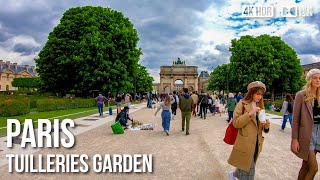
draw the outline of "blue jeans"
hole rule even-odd
[[[152,99],[149,99],[148,102],[148,108],[152,108]]]
[[[102,103],[98,103],[98,111],[101,117],[103,114],[103,104]]]
[[[232,118],[233,120],[233,111],[228,111],[228,121],[229,123]]]
[[[210,105],[209,103],[208,108],[209,106],[209,110],[212,114],[214,111],[214,109],[211,103]]]
[[[170,125],[171,114],[170,111],[162,111],[161,115],[162,119],[162,126],[164,130],[165,131],[169,131]]]
[[[292,114],[287,114],[289,115],[284,115],[283,119],[282,128],[284,130],[286,126],[287,119],[289,119],[290,124],[292,127]]]
[[[199,113],[201,118],[204,117],[206,117],[207,111],[207,104],[200,104],[200,113]]]

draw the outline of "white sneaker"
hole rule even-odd
[[[233,173],[235,172],[232,171],[228,172],[228,174],[229,180],[237,180],[237,178],[233,176]]]

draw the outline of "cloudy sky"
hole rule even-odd
[[[243,35],[254,35],[267,34],[281,36],[283,40],[296,50],[302,64],[306,64],[320,61],[320,0],[203,0],[9,0],[0,0],[0,59],[21,64],[35,65],[34,59],[46,42],[48,35],[58,23],[64,12],[71,7],[84,6],[89,5],[107,7],[120,11],[131,20],[137,30],[140,40],[138,46],[142,48],[143,54],[139,62],[145,66],[154,78],[155,82],[159,82],[159,67],[163,65],[169,65],[179,57],[189,65],[195,65],[199,67],[199,72],[203,70],[211,72],[213,67],[229,62],[230,55],[229,50],[231,39],[238,38]],[[312,7],[312,16],[308,17],[282,18],[277,15],[272,19],[250,18],[242,18],[241,11],[242,5],[273,5],[276,9],[283,5],[296,5],[302,7]]]

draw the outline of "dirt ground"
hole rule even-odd
[[[0,179],[74,179],[80,180],[83,179],[162,179],[228,179],[227,172],[235,168],[227,164],[227,160],[233,147],[222,142],[227,125],[226,118],[226,114],[213,116],[209,114],[206,120],[201,119],[198,117],[192,117],[191,122],[190,135],[186,136],[185,132],[181,132],[181,118],[179,110],[176,119],[171,121],[170,136],[166,136],[161,127],[161,112],[154,118],[155,109],[150,109],[144,108],[131,114],[135,120],[145,123],[153,123],[157,124],[156,128],[152,131],[134,131],[126,130],[124,135],[114,135],[110,127],[111,123],[99,127],[79,135],[76,138],[76,145],[71,149],[44,149],[35,154],[68,154],[86,154],[91,157],[96,154],[153,154],[153,173],[95,173],[91,170],[87,173],[63,173],[39,174],[24,173],[26,174],[8,173],[7,166],[0,167],[1,174]],[[283,133],[278,125],[272,125],[270,133],[265,135],[264,147],[256,166],[256,180],[272,179],[287,180],[296,179],[302,161],[296,157],[290,150],[290,134],[291,129],[286,129]],[[320,179],[319,172],[314,179]],[[91,160],[88,167],[92,167]]]

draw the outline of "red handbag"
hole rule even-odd
[[[230,145],[234,145],[238,132],[238,131],[239,130],[234,127],[232,122],[233,120],[229,123],[229,124],[226,130],[225,136],[223,140],[224,140],[225,143]],[[244,114],[244,104],[242,101],[242,114]]]
[[[224,142],[230,145],[234,145],[238,132],[238,128],[237,130],[233,125],[232,121],[231,121],[228,126],[226,130],[225,136],[223,140],[224,140]]]

